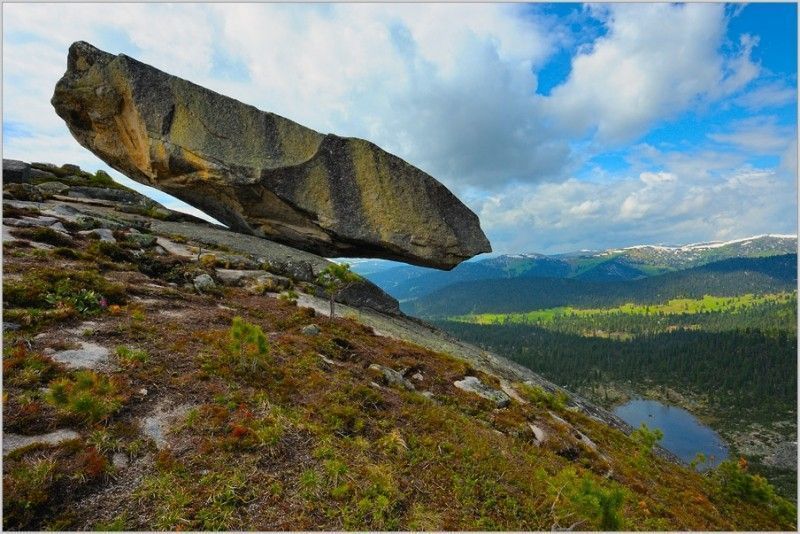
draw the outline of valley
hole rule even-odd
[[[460,272],[436,273],[434,285],[424,276],[414,281],[417,295],[400,303],[403,310],[424,319],[463,340],[494,351],[611,410],[637,399],[647,399],[687,410],[723,438],[733,458],[744,457],[756,471],[768,477],[785,496],[796,496],[797,291],[796,284],[797,259],[787,238],[763,237],[710,248],[682,247],[636,247],[632,251],[601,252],[594,256],[564,255],[594,264],[582,273],[635,253],[645,269],[657,274],[629,279],[584,279],[579,276],[532,276],[528,273],[555,259],[540,255],[519,255],[472,262],[471,273],[488,273],[491,265],[516,265],[501,277],[466,280]],[[690,250],[696,257],[673,263],[669,272],[662,272],[664,250],[674,256]],[[713,260],[734,244],[738,255],[704,263],[696,256],[701,252]],[[383,287],[391,293],[387,270],[366,276],[383,281]],[[454,282],[442,285],[449,274]]]

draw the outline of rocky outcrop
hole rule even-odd
[[[260,110],[158,70],[126,56],[108,54],[82,41],[70,46],[67,72],[56,86],[52,104],[77,140],[112,166],[133,179],[165,191],[205,211],[238,232],[256,235],[328,257],[379,257],[447,269],[479,253],[492,250],[475,215],[438,181],[416,167],[364,140],[322,134],[280,116]]]
[[[4,184],[13,183],[26,183],[30,182],[31,167],[27,163],[17,160],[7,159],[3,159],[3,172],[2,176]]]

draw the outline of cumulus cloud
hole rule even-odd
[[[547,111],[573,136],[590,132],[602,143],[620,143],[632,140],[644,133],[658,120],[672,117],[708,99],[717,99],[741,89],[758,74],[758,67],[749,56],[757,41],[749,36],[743,38],[736,53],[728,60],[720,53],[726,24],[725,10],[722,4],[658,4],[613,4],[597,8],[596,14],[605,20],[609,33],[572,59],[572,69],[567,81],[552,91]]]
[[[759,169],[732,159],[723,167],[726,156],[705,151],[696,151],[685,155],[707,171],[700,180],[672,153],[661,153],[651,147],[650,157],[669,170],[659,172],[621,173],[613,180],[593,181],[570,179],[560,183],[523,184],[485,200],[480,211],[481,220],[488,226],[495,251],[504,252],[532,251],[550,253],[651,243],[677,244],[715,239],[726,239],[763,233],[796,233],[796,189],[794,176],[779,169]]]
[[[284,115],[319,130],[370,139],[439,178],[479,214],[497,250],[510,251],[526,249],[565,250],[605,241],[612,245],[652,240],[671,241],[671,235],[693,236],[682,240],[702,240],[760,225],[771,231],[793,218],[785,208],[794,201],[793,184],[797,155],[794,131],[767,117],[719,125],[699,147],[664,152],[664,147],[639,141],[650,129],[684,113],[704,110],[725,98],[741,109],[766,109],[797,101],[795,92],[779,80],[753,82],[764,70],[751,58],[759,37],[746,34],[727,43],[725,7],[717,4],[593,4],[564,18],[543,14],[543,10],[518,5],[380,4],[5,4],[4,9],[4,156],[20,159],[78,163],[88,169],[109,168],[75,142],[48,103],[55,83],[65,70],[67,46],[75,40],[86,40],[113,53],[121,52],[245,102]],[[561,52],[577,47],[568,77],[544,96],[537,93],[538,73]],[[626,143],[639,143],[627,149],[627,168],[623,173],[598,166],[590,174],[584,171],[593,156]],[[782,159],[777,169],[756,169],[748,162],[751,155],[776,155]],[[576,19],[598,21],[604,31],[586,37]],[[168,196],[134,185],[173,208],[193,209]],[[111,170],[119,181],[132,183]]]

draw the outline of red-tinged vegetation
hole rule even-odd
[[[381,335],[350,319],[320,320],[311,309],[299,308],[289,301],[227,287],[218,295],[197,295],[194,289],[168,285],[186,279],[183,269],[214,269],[197,263],[156,261],[150,251],[137,257],[126,249],[118,261],[88,240],[77,239],[74,258],[17,246],[5,260],[8,294],[4,310],[20,320],[20,330],[6,333],[4,348],[4,431],[30,434],[70,426],[82,438],[52,446],[34,446],[13,452],[4,463],[4,527],[8,529],[246,530],[545,530],[571,528],[577,530],[793,530],[795,525],[792,505],[773,494],[768,484],[734,461],[707,476],[652,455],[652,434],[641,432],[632,438],[566,406],[565,399],[519,383],[511,384],[525,402],[513,401],[505,408],[455,387],[453,382],[472,375],[491,387],[501,387],[498,379],[458,359]],[[94,370],[69,370],[46,356],[43,349],[70,345],[82,339],[118,350],[112,367]],[[67,278],[72,296],[84,290],[104,295],[110,305],[88,314],[76,310],[57,317],[45,297]],[[144,431],[144,420],[177,405],[185,407],[163,430],[161,449]],[[369,370],[371,364],[392,368],[414,383],[414,391],[394,386]],[[313,323],[320,327],[319,335],[303,335],[302,328]],[[540,443],[530,425],[545,431],[547,438]],[[122,454],[129,466],[113,467]],[[588,436],[593,446],[576,436]]]

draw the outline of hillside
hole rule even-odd
[[[788,254],[758,258],[732,258],[694,268],[636,280],[617,282],[604,282],[551,278],[523,278],[484,280],[454,284],[404,304],[405,312],[422,317],[442,317],[475,313],[499,313],[520,312],[561,306],[590,307],[616,306],[627,303],[655,304],[676,298],[700,298],[705,295],[734,296],[746,293],[762,294],[793,290],[797,283],[797,254]]]
[[[4,529],[107,530],[457,529],[468,530],[632,529],[637,530],[794,530],[796,510],[742,463],[731,462],[703,475],[661,454],[650,431],[633,432],[609,414],[524,369],[391,310],[391,303],[365,286],[338,308],[337,318],[324,317],[327,304],[303,272],[302,254],[257,238],[230,233],[153,208],[144,211],[109,200],[49,194],[34,186],[3,195],[4,303]]]
[[[645,245],[594,252],[585,251],[549,256],[538,254],[520,254],[504,255],[464,263],[447,272],[410,266],[381,267],[380,262],[355,263],[354,270],[365,276],[401,301],[422,297],[447,286],[465,281],[527,277],[568,278],[601,282],[626,281],[696,267],[726,259],[763,257],[789,254],[797,252],[797,240],[795,236],[765,235],[725,242],[717,242],[670,247],[655,245]]]

